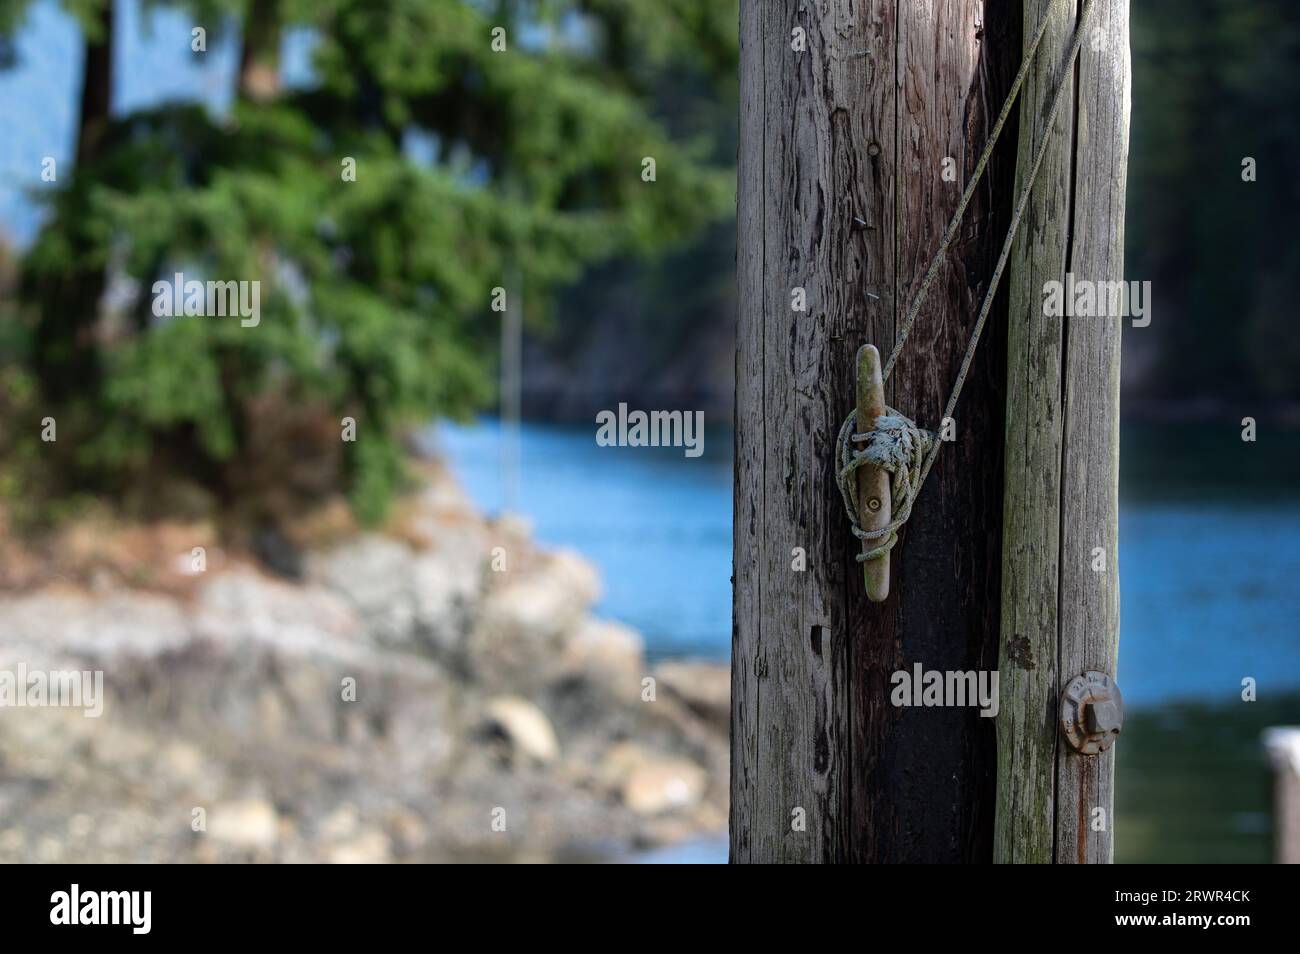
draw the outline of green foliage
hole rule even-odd
[[[16,59],[12,37],[22,25],[27,11],[30,5],[30,0],[0,0],[0,69],[12,66]]]
[[[55,495],[86,489],[107,493],[170,474],[195,481],[227,504],[247,490],[239,472],[256,468],[268,415],[289,407],[318,414],[317,441],[338,442],[341,418],[357,419],[357,441],[345,444],[336,483],[363,517],[379,520],[402,481],[402,437],[434,415],[467,415],[492,399],[492,354],[500,319],[489,307],[493,287],[523,282],[530,322],[542,318],[555,292],[602,258],[648,252],[681,241],[727,212],[734,188],[728,160],[717,161],[718,143],[705,129],[671,129],[656,117],[656,78],[689,61],[700,71],[718,70],[730,51],[713,3],[433,2],[426,0],[258,0],[259,12],[315,36],[314,86],[273,96],[240,95],[229,115],[215,116],[196,106],[175,104],[116,118],[92,161],[49,199],[51,218],[21,262],[21,299],[10,307],[29,334],[7,351],[36,378],[36,407],[59,418],[60,465],[44,484]],[[260,322],[245,328],[237,317],[157,317],[152,308],[154,283],[181,272],[187,280],[260,281]],[[659,41],[633,57],[625,44],[656,31]],[[641,181],[642,158],[657,162],[658,182]],[[494,52],[492,29],[505,26],[507,50]],[[355,160],[356,181],[343,181],[344,159]],[[212,10],[244,6],[209,1]]]

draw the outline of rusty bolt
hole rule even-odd
[[[1107,699],[1095,701],[1086,707],[1086,722],[1089,734],[1106,734],[1119,731],[1121,721],[1116,706],[1112,700]]]
[[[1061,729],[1067,740],[1074,749],[1085,755],[1096,755],[1106,750],[1114,742],[1121,730],[1124,718],[1124,706],[1119,687],[1109,675],[1095,671],[1088,671],[1070,680],[1062,694],[1060,718]]]

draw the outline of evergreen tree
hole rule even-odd
[[[437,414],[466,415],[491,399],[491,355],[500,316],[491,311],[493,289],[523,283],[531,320],[540,318],[553,291],[602,258],[660,248],[685,239],[730,208],[733,188],[729,157],[720,162],[711,132],[655,116],[656,87],[684,59],[704,70],[725,70],[733,26],[716,12],[721,5],[670,0],[583,2],[579,0],[256,0],[192,5],[198,24],[237,12],[243,36],[237,95],[227,116],[182,102],[113,117],[64,185],[50,191],[50,219],[21,261],[21,293],[5,342],[9,438],[37,434],[42,416],[58,418],[58,443],[17,458],[42,462],[41,485],[52,494],[111,493],[161,508],[176,484],[204,489],[223,509],[261,520],[345,488],[363,518],[380,518],[403,478],[403,434]],[[155,285],[178,273],[187,280],[260,282],[260,320],[157,315]],[[306,88],[286,89],[278,74],[279,38],[297,28],[314,37],[313,82]],[[355,420],[356,441],[341,440],[343,418]]]

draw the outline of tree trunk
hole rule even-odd
[[[112,69],[114,29],[113,0],[102,0],[98,13],[95,32],[86,37],[76,154],[76,161],[78,168],[92,163],[97,155],[111,118]]]
[[[40,277],[29,293],[41,303],[40,316],[33,333],[33,368],[46,400],[59,405],[77,394],[92,390],[99,373],[98,355],[93,336],[101,300],[106,286],[105,255],[100,243],[76,230],[71,233],[70,265],[64,272]],[[113,0],[103,0],[97,10],[94,30],[87,31],[75,153],[75,176],[85,177],[100,155],[111,119],[114,31]],[[87,190],[75,182],[71,189],[73,204],[88,202]],[[76,216],[75,205],[61,214]]]
[[[1123,278],[1123,235],[1130,82],[1127,0],[1096,2],[1079,57],[1076,88],[1069,87],[1008,271],[1010,298],[1003,567],[998,795],[995,859],[1010,862],[1110,862],[1113,854],[1113,748],[1097,756],[1080,755],[1062,741],[1060,696],[1068,682],[1088,669],[1116,676],[1119,627],[1118,506],[1120,318],[1044,316],[1044,286],[1071,273],[1077,280],[1113,282]],[[1042,122],[1079,15],[1076,0],[1025,0],[1025,34],[1030,37],[1046,15],[1052,20],[1031,76],[1022,93],[1019,169],[1024,170],[1043,135]]]
[[[993,851],[995,729],[974,707],[905,708],[891,705],[891,675],[919,663],[928,671],[993,670],[997,660],[1000,582],[1005,305],[996,305],[956,413],[955,440],[944,447],[891,560],[891,596],[881,605],[866,602],[861,566],[834,478],[838,426],[855,404],[854,356],[863,342],[890,352],[898,326],[970,175],[1020,59],[1019,23],[1013,5],[963,0],[742,0],[733,653],[731,852],[733,861],[988,861]],[[887,402],[935,432],[1010,218],[1015,131],[1008,129],[887,388]],[[808,310],[794,310],[803,288]]]
[[[278,0],[253,0],[244,29],[238,83],[239,95],[253,102],[265,102],[277,96],[281,89],[280,52],[282,30]]]

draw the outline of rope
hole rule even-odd
[[[839,432],[840,457],[836,478],[855,537],[865,541],[878,541],[876,546],[856,555],[859,563],[887,554],[897,542],[897,533],[910,517],[915,500],[944,442],[890,406],[885,414],[877,418],[869,431],[858,431],[855,410],[846,419]],[[1095,0],[1085,1],[1049,110],[1045,131],[1020,194],[998,259],[943,415],[944,420],[951,419],[962,390],[1020,224],[1049,145],[1051,133],[1063,101],[1067,80],[1075,64]],[[893,350],[882,372],[887,382],[932,283],[949,248],[1048,27],[1046,15],[1026,53],[975,168],[906,315]],[[882,528],[863,530],[857,506],[856,468],[868,463],[891,473],[892,520]],[[859,451],[854,444],[865,441],[866,447]]]
[[[856,411],[851,414],[842,426],[839,437],[841,456],[837,479],[854,535],[862,540],[887,538],[885,542],[857,555],[858,562],[876,558],[890,551],[897,541],[897,532],[910,516],[912,502],[920,488],[921,470],[915,463],[927,453],[935,442],[933,433],[920,428],[911,420],[894,409],[887,407],[887,413],[877,418],[873,430],[861,433],[856,432]],[[854,476],[856,469],[866,463],[890,471],[894,519],[881,530],[865,530],[858,523],[857,481]],[[867,441],[866,449],[858,451],[853,442]]]

